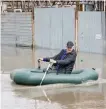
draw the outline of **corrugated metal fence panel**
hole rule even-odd
[[[13,44],[11,45],[15,44],[15,39],[16,41],[15,36],[15,16],[11,13],[7,13],[3,15],[1,15],[1,44]]]
[[[57,9],[58,8],[52,8],[50,12],[51,14],[51,18],[50,19],[51,21],[50,34],[51,43],[50,48],[54,49],[58,49],[62,48],[62,36],[63,38],[62,33],[62,16],[63,18],[62,13],[62,9],[61,8]]]
[[[25,45],[30,46],[32,45],[32,30],[31,17],[31,13],[15,13],[16,19],[16,27],[17,31],[16,29],[17,44],[21,45]]]
[[[101,12],[101,16],[102,18],[101,22],[102,26],[102,33],[104,41],[103,45],[104,43],[104,54],[106,54],[106,12]]]
[[[91,33],[88,33],[88,25],[87,21],[89,20],[89,17],[86,17],[85,19],[84,12],[79,12],[79,23],[78,32],[79,30],[78,36],[79,46],[79,50],[85,52],[90,52],[89,47],[89,41],[90,43],[89,38],[89,34]],[[87,11],[86,13],[88,13]]]
[[[103,44],[103,37],[102,32],[101,28],[102,30],[101,19],[101,12],[79,12],[79,47],[80,51],[88,52],[97,53],[102,53],[102,55],[104,51],[103,49],[104,45]]]
[[[74,8],[63,8],[63,23],[62,28],[63,34],[62,32],[63,38],[63,47],[67,47],[66,46],[67,41],[73,41],[74,44],[75,34],[75,13]]]
[[[48,9],[39,8],[35,9],[34,13],[35,11],[35,44],[38,46],[48,48],[50,45],[50,20],[49,9]]]
[[[74,19],[75,21],[74,16],[74,9],[72,8],[46,8],[42,9],[38,8],[39,9],[35,9],[35,40],[36,45],[41,47],[53,49],[60,49],[66,46],[66,42],[69,40],[75,41],[74,40]]]
[[[3,44],[7,44],[7,45],[9,44],[14,45],[18,44],[16,45],[24,45],[31,46],[32,44],[32,31],[31,27],[32,29],[31,18],[31,13],[27,12],[29,13],[6,13],[6,14],[1,16],[1,27],[2,25],[1,34],[1,43]]]
[[[106,53],[106,11],[105,13],[105,23],[104,24],[105,28],[104,32],[105,36],[105,40],[104,44],[105,48],[105,55]]]

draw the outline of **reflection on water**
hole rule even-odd
[[[92,83],[90,87],[90,82],[88,87],[85,84],[81,86],[82,85],[71,85],[69,84],[65,85],[61,84],[53,85],[49,85],[41,87],[40,86],[34,87],[36,86],[23,86],[17,85],[11,81],[8,74],[2,74],[2,109],[105,109],[106,107],[106,81],[101,81],[104,82],[99,84],[99,80],[97,85]]]
[[[2,109],[106,109],[106,60],[106,56],[94,54],[83,53],[79,53],[77,59],[75,68],[79,69],[82,68],[92,68],[92,67],[96,68],[99,73],[100,78],[96,81],[90,81],[86,83],[80,84],[82,85],[60,84],[48,85],[40,87],[41,86],[23,86],[17,85],[10,80],[9,74],[5,74],[5,72],[9,73],[11,70],[19,68],[30,68],[37,67],[37,59],[40,57],[51,56],[59,52],[58,50],[51,50],[37,49],[32,51],[31,49],[20,48],[10,47],[2,47],[1,51],[2,57],[1,55],[2,62],[1,67],[4,72],[1,76],[2,90],[1,89],[2,95]],[[42,63],[42,67],[46,67],[48,63]]]
[[[8,71],[19,68],[28,68],[37,67],[37,59],[41,57],[45,57],[52,56],[58,53],[61,50],[56,50],[40,49],[33,49],[33,50],[29,48],[30,49],[26,48],[20,48],[12,47],[2,46],[1,49],[1,66],[3,71]],[[78,53],[75,67],[76,68],[80,69],[81,68],[99,68],[97,69],[105,70],[106,66],[106,55],[95,54],[87,53]],[[45,67],[47,67],[47,63],[42,62],[42,66]]]
[[[61,104],[65,106],[69,109],[76,109],[78,108],[83,109],[87,108],[86,109],[92,108],[93,109],[100,109],[98,108],[105,109],[106,107],[106,102],[103,94],[102,93],[98,93],[90,92],[91,93],[87,92],[80,92],[82,91],[74,92],[70,92],[72,91],[65,93],[67,92],[65,92],[55,95],[47,96],[50,98],[51,102],[56,102]],[[46,97],[40,97],[39,100],[47,101]]]
[[[41,57],[50,56],[58,52],[59,51],[50,50],[36,49],[37,50],[33,49],[33,50],[29,48],[30,49],[24,48],[19,48],[11,47],[3,46],[1,49],[1,66],[3,71],[9,71],[15,69],[24,68],[28,68],[37,67],[37,59]],[[47,65],[48,64],[44,63],[43,66]]]

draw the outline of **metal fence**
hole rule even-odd
[[[55,49],[59,49],[63,48],[68,40],[75,42],[75,12],[73,8],[53,8],[51,9],[47,8],[41,9],[35,9],[35,41],[36,45],[45,48]],[[90,12],[79,12],[78,17],[78,45],[79,51],[83,52],[98,53],[102,54],[106,54],[105,47],[105,33],[106,29],[105,24],[105,12],[92,12],[88,11]]]
[[[10,13],[2,14],[1,17],[1,44],[4,45],[14,45],[18,46],[16,45],[27,46],[31,46],[32,44],[32,28],[31,17],[31,13],[29,12],[27,13]]]
[[[66,46],[66,42],[69,40],[70,40],[74,41],[75,33],[75,29],[74,25],[75,19],[75,13],[73,8],[44,8],[45,9],[41,8],[37,8],[39,9],[35,9],[35,44],[40,47],[54,49],[60,49]]]
[[[105,23],[105,12],[79,12],[79,29],[78,34],[79,32],[78,36],[79,48],[79,50],[85,52],[98,53],[105,54],[105,47],[104,43],[105,39],[105,30],[106,32]]]
[[[34,18],[35,16],[34,22],[35,32],[34,30],[35,36],[34,34],[35,45],[39,47],[53,49],[60,49],[65,47],[68,40],[75,42],[75,12],[74,8],[35,8],[34,13]],[[85,52],[98,53],[102,54],[106,54],[106,12],[79,12],[78,19],[78,45],[79,51]],[[2,13],[1,18],[1,44],[12,45],[31,46],[32,44],[32,29],[31,14],[30,12],[26,13],[22,12],[23,13],[7,13],[3,15]]]

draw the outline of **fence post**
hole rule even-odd
[[[106,8],[106,1],[104,0],[104,13],[106,11],[105,6]]]
[[[78,15],[79,5],[79,1],[76,1],[75,16],[75,49],[77,53],[78,51]]]
[[[34,5],[32,8],[32,16],[31,14],[32,18],[32,48],[36,47],[35,46],[34,33]]]

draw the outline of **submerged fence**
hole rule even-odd
[[[2,14],[1,17],[1,43],[2,45],[25,46],[32,46],[33,33],[34,35],[34,44],[38,47],[53,49],[59,49],[64,48],[66,43],[69,40],[73,40],[71,41],[75,42],[75,10],[72,8],[35,8],[34,11],[34,27],[33,29],[32,22],[32,17],[30,12],[24,13],[26,12],[18,13],[10,13]],[[78,47],[79,51],[97,53],[106,54],[106,13],[104,12],[97,12],[91,11],[93,12],[78,12],[78,38],[77,43],[78,41]],[[34,34],[33,31],[32,31],[34,29]]]
[[[27,46],[31,46],[32,44],[32,28],[31,17],[31,13],[29,12],[27,13],[10,13],[2,14],[1,19],[1,44],[6,45],[11,45],[16,46],[20,45]]]

